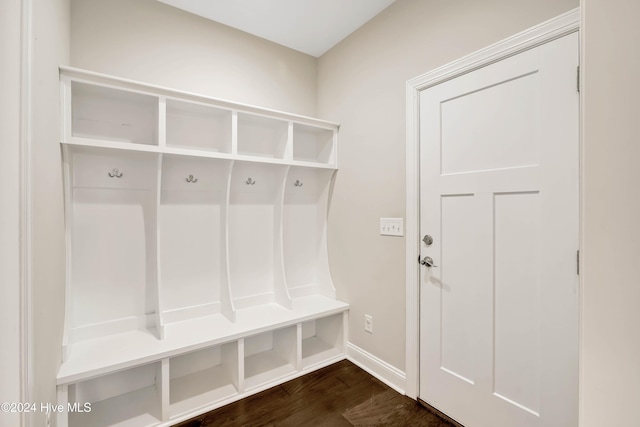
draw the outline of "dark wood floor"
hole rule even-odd
[[[452,427],[454,426],[429,412],[413,400],[396,392],[352,363],[345,360],[244,399],[180,424],[179,427],[242,426],[303,426],[326,427],[353,426],[397,426]]]

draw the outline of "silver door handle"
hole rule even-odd
[[[429,267],[438,267],[434,264],[434,260],[429,256],[426,256],[424,259],[420,260],[420,264]]]

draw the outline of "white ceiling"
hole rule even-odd
[[[396,0],[158,0],[164,3],[204,17],[316,57],[320,56],[394,2]]]

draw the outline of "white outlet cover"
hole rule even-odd
[[[365,330],[366,332],[373,333],[373,320],[371,315],[365,315]]]
[[[403,218],[380,218],[380,235],[393,236],[404,236],[404,231]]]

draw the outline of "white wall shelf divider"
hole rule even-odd
[[[347,304],[337,300],[329,269],[326,236],[328,206],[337,165],[337,124],[324,121],[169,89],[64,66],[60,69],[61,95],[61,140],[65,186],[67,249],[67,278],[63,361],[57,377],[59,403],[77,409],[90,402],[91,412],[63,411],[58,417],[58,426],[168,426],[345,358]]]

